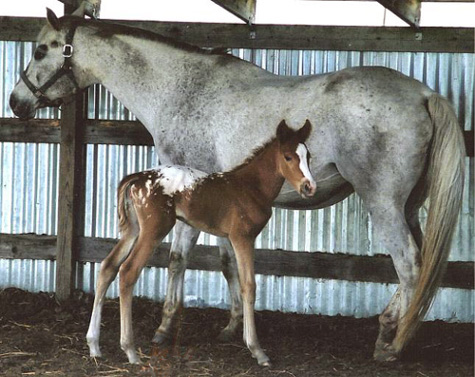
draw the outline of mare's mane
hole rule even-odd
[[[90,19],[85,19],[80,17],[65,15],[59,19],[61,26],[69,27],[73,24],[84,27],[96,30],[98,35],[104,38],[110,38],[116,35],[127,35],[147,40],[163,43],[173,47],[192,52],[209,55],[218,55],[226,57],[233,58],[233,56],[226,53],[222,48],[206,49],[199,47],[168,37],[146,30],[116,23],[105,21]]]

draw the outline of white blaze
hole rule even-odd
[[[316,185],[315,181],[309,169],[307,156],[308,152],[307,148],[303,143],[299,143],[296,152],[300,159],[300,162],[299,167],[304,176],[304,177],[308,179],[311,185]]]

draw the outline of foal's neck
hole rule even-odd
[[[252,157],[247,160],[247,161],[230,172],[230,174],[233,174],[238,180],[250,182],[253,191],[258,191],[262,198],[271,203],[272,203],[278,195],[281,189],[285,179],[278,170],[277,158],[279,145],[277,140],[275,138],[260,150]]]

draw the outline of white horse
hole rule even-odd
[[[421,83],[390,69],[378,67],[352,68],[329,74],[297,77],[277,76],[232,56],[209,52],[142,30],[69,16],[59,19],[48,10],[48,22],[38,36],[38,46],[32,60],[11,94],[10,104],[15,114],[24,119],[32,118],[39,107],[58,104],[65,96],[95,83],[103,84],[143,123],[153,137],[161,162],[190,166],[207,172],[228,170],[240,162],[255,148],[273,135],[275,127],[283,118],[294,129],[308,119],[315,127],[307,142],[312,157],[311,171],[317,182],[317,194],[306,202],[285,185],[274,205],[289,208],[322,208],[338,202],[355,192],[361,197],[373,220],[376,235],[390,253],[401,284],[380,317],[380,328],[374,355],[377,360],[395,360],[415,332],[418,323],[426,313],[436,291],[448,256],[452,236],[461,203],[465,154],[463,135],[452,107],[448,101]],[[168,286],[162,321],[153,341],[160,344],[170,336],[174,316],[183,299],[183,278],[189,252],[196,242],[199,232],[185,224],[177,224],[175,239],[171,247]],[[235,259],[228,243],[222,242],[220,247],[224,273],[229,285],[232,304],[230,322],[221,335],[224,339],[232,335],[242,320],[242,307]],[[418,218],[419,208],[428,196],[431,202],[424,236]]]

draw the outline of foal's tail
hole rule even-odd
[[[412,301],[405,316],[401,319],[395,340],[394,345],[399,352],[414,334],[419,324],[429,309],[445,270],[446,263],[450,250],[451,242],[461,205],[464,176],[465,145],[463,135],[454,111],[448,100],[437,94],[433,94],[428,100],[427,107],[433,123],[434,133],[431,146],[428,170],[428,196],[430,203],[421,253],[421,266],[419,278]]]
[[[126,231],[130,224],[129,222],[130,210],[129,205],[127,200],[128,198],[128,190],[133,183],[138,180],[138,176],[134,173],[123,178],[120,183],[118,189],[118,210],[119,228],[122,234]]]

